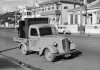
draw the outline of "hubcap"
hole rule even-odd
[[[22,44],[22,53],[25,54],[26,54],[27,50],[26,49]]]
[[[54,57],[53,58],[53,54],[49,51],[46,51],[45,54],[45,56],[48,61],[52,61]]]

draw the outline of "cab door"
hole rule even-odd
[[[38,45],[40,38],[38,30],[35,28],[30,28],[29,33],[29,46],[30,50],[37,51],[39,51],[39,46]]]

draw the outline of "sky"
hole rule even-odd
[[[33,0],[0,0],[0,13],[4,12],[11,11],[15,10],[18,6],[32,6],[33,4]],[[39,0],[39,1],[40,1],[41,0]],[[99,1],[100,1],[100,0],[99,0]]]
[[[0,0],[0,13],[8,11],[12,11],[14,10],[19,6],[32,6],[33,2],[33,0]]]

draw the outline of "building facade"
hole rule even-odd
[[[22,16],[21,15],[21,20],[24,20],[26,18],[39,17],[40,17],[40,14],[38,10],[40,9],[36,8],[38,9],[34,9],[34,7],[30,6],[32,7],[29,6],[25,7],[19,8],[19,12],[20,12]]]
[[[79,7],[79,3],[80,4],[78,1],[70,0],[37,0],[34,2],[39,4],[39,7],[36,7],[34,10],[34,7],[24,7],[20,9],[20,10],[22,14],[22,20],[24,20],[24,18],[34,17],[35,16],[39,16],[40,18],[40,16],[44,17],[48,17],[49,19],[50,24],[54,24],[55,26],[65,24],[67,25],[68,23],[68,10],[78,7]]]
[[[34,7],[23,7],[22,15],[22,19],[29,17],[42,17],[40,16],[48,17],[49,19],[50,24],[54,24],[56,26],[60,25],[64,25],[73,33],[79,33],[79,27],[82,23],[83,26],[85,26],[85,33],[100,33],[100,5],[99,7],[100,2],[99,0],[95,0],[96,2],[91,3],[93,4],[89,4],[87,10],[85,10],[84,6],[82,9],[82,17],[80,15],[80,3],[76,1],[76,2],[73,0],[40,0],[42,1],[37,0],[37,2],[39,5],[40,6],[34,9]],[[87,11],[87,15],[86,17],[86,13]],[[80,19],[82,18],[82,20]]]
[[[86,11],[83,6],[82,12],[82,16],[81,18],[80,12],[80,8],[76,8],[76,9],[69,10],[69,16],[68,14],[69,19],[68,22],[69,26],[68,24],[70,30],[71,30],[71,32],[79,33],[78,32],[80,31],[78,29],[80,25],[83,25],[85,28],[85,33],[100,33],[100,5],[98,4],[100,4],[99,0],[98,1],[97,3],[93,5],[88,7]],[[87,11],[87,15],[86,13]],[[81,19],[82,17],[82,21]],[[71,26],[71,29],[70,28]]]
[[[55,26],[65,24],[67,25],[68,23],[68,10],[72,9],[76,7],[79,7],[79,3],[77,2],[72,1],[68,0],[48,0],[50,1],[46,1],[40,4],[40,7],[38,8],[40,12],[40,15],[43,16],[49,17],[49,20],[50,24],[54,24]],[[75,4],[74,5],[74,3],[75,3]]]

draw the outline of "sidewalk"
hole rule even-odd
[[[4,56],[0,54],[0,70],[26,70],[24,68],[17,64],[12,62],[13,61],[8,61],[10,60],[4,57]]]
[[[95,37],[100,37],[100,34],[96,34],[86,33],[82,34],[78,33],[73,33],[70,35],[75,36],[84,36]]]
[[[8,56],[1,54],[0,55],[0,70],[42,70],[38,68],[36,68],[34,67],[21,61]]]

